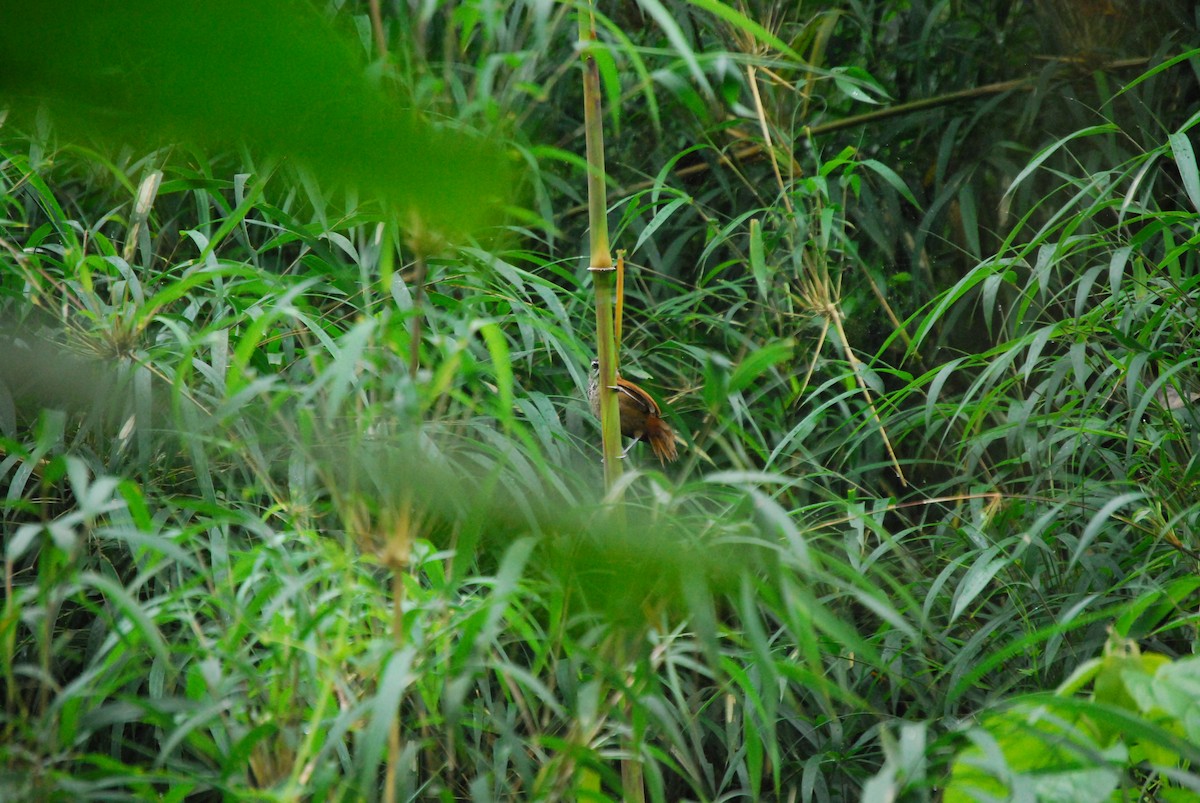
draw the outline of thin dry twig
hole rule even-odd
[[[798,280],[800,303],[825,321],[820,341],[822,345],[830,326],[835,330],[842,351],[850,365],[856,381],[874,419],[894,469],[902,484],[907,487],[908,483],[878,410],[875,400],[865,380],[865,366],[856,356],[842,324],[843,315],[838,304],[840,297],[840,279],[836,282],[830,277],[827,263],[821,258],[819,264],[813,251],[806,251],[804,261],[805,267]],[[812,372],[811,367],[805,378],[805,386]],[[814,365],[818,353],[819,349],[814,354]]]
[[[755,109],[764,143],[764,148],[770,160],[774,174],[778,184],[782,200],[790,215],[794,214],[794,209],[781,173],[772,140],[770,130],[758,85],[756,68],[752,65],[747,68],[748,83],[751,89],[755,104]]]

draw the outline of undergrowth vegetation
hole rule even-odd
[[[0,127],[0,470],[5,599],[0,614],[0,800],[1190,800],[1200,793],[1200,421],[1198,79],[1191,12],[1113,2],[1103,14],[1084,4],[642,2],[598,17],[613,244],[627,251],[623,374],[656,393],[680,437],[680,462],[661,468],[643,444],[629,452],[620,494],[606,493],[586,391],[595,327],[586,260],[585,174],[576,5],[534,2],[382,3],[331,2],[321,11],[361,52],[364,73],[439,129],[498,143],[519,177],[499,224],[445,236],[372,194],[324,183],[322,169],[247,145],[153,147],[64,136],[45,107],[15,105]]]

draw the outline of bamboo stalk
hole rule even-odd
[[[583,63],[584,110],[588,191],[590,246],[589,270],[593,277],[596,296],[596,322],[603,463],[606,490],[611,494],[618,488],[622,470],[620,455],[620,416],[617,396],[613,391],[617,384],[617,363],[619,328],[619,312],[623,290],[623,270],[613,266],[608,235],[601,97],[598,65],[591,51],[596,41],[594,14],[590,5],[588,11],[579,15],[580,39],[585,45],[582,51]],[[629,756],[621,760],[622,795],[624,800],[641,803],[645,800],[645,788],[641,765],[634,744],[628,744]],[[623,507],[619,496],[611,500],[618,524],[623,522]],[[623,258],[618,263],[623,269]]]
[[[598,64],[586,45],[583,50],[583,70],[584,104],[590,246],[589,270],[593,276],[596,298],[597,355],[600,368],[599,391],[605,483],[607,490],[613,489],[622,473],[620,459],[620,425],[618,400],[612,389],[616,386],[617,368],[614,321],[616,271],[613,265],[608,237],[600,82]],[[580,40],[586,43],[595,43],[595,17],[590,13],[580,15]]]

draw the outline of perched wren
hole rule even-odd
[[[677,460],[674,430],[662,419],[660,407],[648,393],[632,382],[618,377],[614,390],[618,395],[621,430],[622,436],[648,442],[655,456],[663,463]],[[588,395],[593,415],[600,416],[599,371],[599,360],[592,360]],[[630,445],[621,456],[625,455],[634,444]]]

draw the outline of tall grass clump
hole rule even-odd
[[[1036,16],[920,2],[801,5],[649,2],[595,11],[596,39],[587,43],[603,105],[609,246],[627,251],[621,373],[654,389],[681,438],[679,462],[663,469],[635,446],[606,495],[599,431],[585,400],[595,318],[589,274],[584,110],[576,5],[342,2],[303,17],[338,42],[338,61],[384,109],[399,103],[447,182],[432,207],[410,185],[390,194],[327,172],[328,141],[302,154],[250,135],[132,138],[126,125],[84,137],[61,120],[68,97],[38,105],[0,81],[10,112],[0,127],[0,513],[5,575],[0,621],[0,798],[19,800],[769,800],[1186,799],[1198,790],[1195,719],[1197,596],[1195,227],[1199,208],[1192,65],[1173,11],[1077,23],[1065,4],[1036,3]],[[395,177],[405,158],[345,126],[358,165]],[[482,153],[520,174],[496,212],[496,182],[470,193]]]

